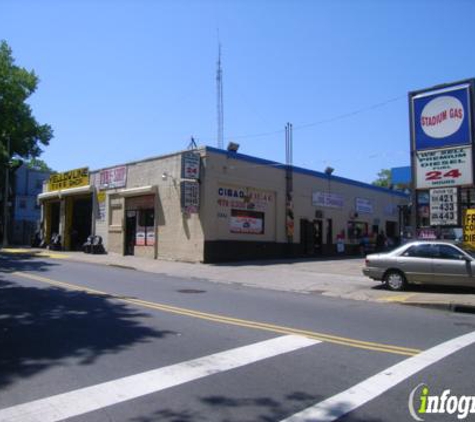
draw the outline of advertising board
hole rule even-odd
[[[447,186],[458,186],[469,185],[473,183],[472,147],[455,148],[426,151],[420,151],[415,154],[416,182],[416,189],[422,189]]]
[[[182,166],[181,177],[184,179],[199,179],[200,175],[200,158],[201,158],[199,153],[191,152],[187,152],[182,154]]]
[[[64,189],[68,189],[85,186],[89,185],[89,169],[86,167],[77,169],[61,173],[57,173],[50,176],[48,183],[48,191],[55,191]]]
[[[126,185],[127,171],[127,166],[121,166],[117,167],[103,170],[100,171],[99,178],[99,189],[103,190],[106,189],[119,188],[127,186]]]
[[[471,131],[471,118],[470,87],[470,83],[465,83],[425,92],[412,96],[411,101],[414,149],[418,151],[422,150],[442,148],[471,144],[472,140]]]

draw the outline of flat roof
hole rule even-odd
[[[350,179],[338,176],[330,175],[323,172],[301,168],[301,167],[290,166],[295,173],[307,175],[321,179],[335,181],[348,185],[363,188],[404,198],[410,197],[406,193],[397,191]],[[275,168],[287,169],[287,165],[273,161],[264,159],[235,152],[231,152],[213,147],[206,146],[204,148],[208,151],[226,156],[235,159],[261,165],[271,166]]]

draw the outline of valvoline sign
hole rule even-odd
[[[415,150],[434,149],[460,145],[471,144],[471,117],[469,84],[463,84],[435,91],[422,93],[412,97],[413,105],[413,115]]]

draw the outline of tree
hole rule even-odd
[[[381,187],[390,188],[392,183],[391,182],[391,171],[388,169],[383,169],[377,174],[378,178],[374,181],[372,183],[373,185]]]
[[[38,123],[32,114],[31,106],[25,102],[36,90],[39,80],[34,71],[29,71],[16,65],[11,50],[6,41],[0,41],[0,158],[4,166],[9,163],[10,158],[14,156],[27,159],[38,157],[42,151],[41,146],[47,146],[53,135],[53,131],[50,125]]]
[[[55,171],[49,167],[47,163],[44,161],[40,159],[36,158],[33,158],[25,162],[25,164],[29,169],[42,171],[46,172],[50,172],[54,173]]]
[[[6,41],[0,41],[0,175],[0,181],[2,197],[2,203],[1,207],[2,215],[1,234],[3,247],[8,244],[8,237],[7,233],[10,196],[12,191],[11,186],[12,177],[10,173],[14,172],[20,159],[29,159],[38,157],[42,151],[41,146],[47,146],[54,133],[50,125],[38,123],[32,113],[31,107],[26,101],[36,90],[39,80],[34,71],[29,71],[16,65],[11,50]]]

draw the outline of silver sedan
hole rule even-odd
[[[389,289],[397,291],[403,290],[409,284],[421,284],[463,286],[475,287],[475,259],[470,253],[457,246],[447,242],[439,241],[414,241],[406,244],[388,253],[371,254],[366,257],[363,274],[372,279],[384,282]]]

